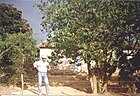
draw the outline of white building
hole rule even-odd
[[[39,52],[40,56],[44,55],[47,56],[51,56],[51,55],[54,50],[53,51],[54,45],[55,44],[50,44],[46,41],[44,41],[38,45],[38,46],[40,50],[40,54]]]
[[[55,48],[54,44],[50,43],[50,44],[46,41],[44,41],[38,45],[38,46],[40,50],[40,54],[39,52],[40,57],[43,56],[52,56],[52,52],[54,51],[54,46]],[[58,61],[62,63],[58,64],[58,67],[61,69],[65,69],[70,67],[71,66],[70,61],[73,59],[67,58],[64,56],[65,57],[61,59]],[[51,60],[50,59],[50,61],[51,61]]]

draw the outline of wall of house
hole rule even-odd
[[[46,48],[40,48],[40,56],[44,55],[47,56],[51,56],[51,53],[54,51],[52,49]]]

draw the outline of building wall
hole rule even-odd
[[[44,55],[47,56],[51,56],[51,53],[54,51],[52,49],[46,48],[40,48],[40,56]]]

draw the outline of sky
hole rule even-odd
[[[37,44],[41,43],[42,40],[45,40],[46,36],[45,33],[44,33],[40,30],[42,29],[41,25],[40,25],[42,21],[41,18],[41,14],[37,8],[33,7],[34,4],[38,2],[38,0],[0,0],[0,3],[13,4],[14,4],[14,8],[15,6],[18,10],[22,11],[22,17],[27,20],[30,26],[33,30],[34,34],[33,33],[33,38],[37,40]]]

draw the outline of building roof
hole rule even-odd
[[[46,40],[44,41],[37,46],[40,48],[54,48],[55,47],[55,43],[51,42],[49,42]]]

